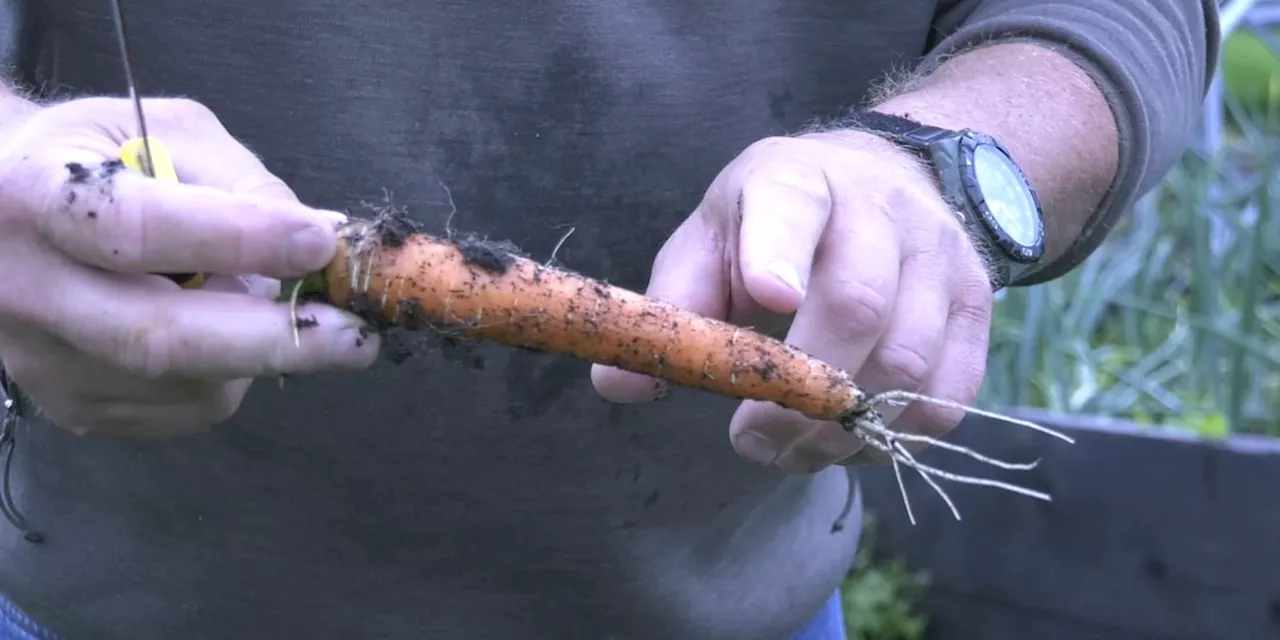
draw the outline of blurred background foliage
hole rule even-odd
[[[1221,93],[1209,97],[1226,105],[1221,118],[1206,119],[1206,140],[1189,140],[1186,153],[1158,187],[1144,198],[1087,261],[1069,275],[1044,285],[1002,291],[998,296],[987,375],[979,404],[987,408],[1032,407],[1056,412],[1110,417],[1158,428],[1192,429],[1207,438],[1246,433],[1280,438],[1280,0],[1255,2],[1277,14],[1273,28],[1233,31],[1224,41],[1220,72]],[[849,640],[918,640],[925,637],[929,621],[919,602],[928,588],[929,576],[879,552],[873,518],[867,521],[865,539],[843,589]]]
[[[1280,214],[1280,57],[1258,34],[1238,30],[1225,41],[1221,76],[1227,108],[1219,148],[1209,155],[1192,145],[1160,186],[1144,198],[1085,263],[1068,276],[1044,285],[1003,291],[997,305],[983,406],[1028,406],[1060,412],[1114,417],[1142,424],[1191,428],[1213,437],[1235,432],[1280,435]]]

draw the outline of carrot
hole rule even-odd
[[[782,341],[563,269],[537,262],[519,253],[512,245],[471,237],[448,239],[406,230],[402,220],[352,220],[341,229],[337,254],[322,274],[326,301],[374,320],[375,326],[420,330],[443,330],[470,338],[576,357],[731,397],[770,401],[819,420],[836,420],[855,414],[867,398],[848,374]]]
[[[890,431],[883,422],[877,406],[923,401],[998,418],[1042,431],[1070,442],[1070,438],[1034,424],[921,395],[899,391],[870,394],[859,388],[850,374],[777,339],[567,270],[533,261],[510,244],[449,232],[445,238],[426,234],[396,209],[385,209],[372,219],[352,218],[340,229],[337,252],[328,267],[297,282],[291,295],[294,305],[300,297],[326,302],[356,313],[378,330],[429,331],[569,356],[659,378],[724,396],[771,402],[817,420],[837,422],[888,457],[897,471],[899,462],[920,472],[933,489],[951,502],[930,477],[998,487],[1046,500],[1049,496],[1002,482],[951,474],[917,462],[903,443],[925,443],[961,453],[1004,469],[1030,469],[1036,464],[1010,463],[988,458],[969,449],[926,436]]]

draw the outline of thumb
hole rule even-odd
[[[173,147],[175,167],[181,181],[215,188],[232,193],[253,195],[295,202],[299,200],[291,188],[280,178],[268,170],[260,158],[237,140],[221,125],[200,128],[194,135],[177,137],[169,145]]]
[[[646,295],[708,317],[723,319],[729,311],[729,285],[724,237],[699,211],[695,211],[668,239],[656,256]],[[626,403],[650,401],[663,395],[668,387],[665,381],[603,365],[592,366],[591,377],[596,391],[611,402]]]

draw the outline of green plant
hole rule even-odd
[[[848,640],[919,640],[923,637],[927,624],[926,616],[917,610],[918,602],[929,582],[928,575],[921,571],[911,572],[900,559],[876,559],[874,516],[866,511],[861,542],[851,570],[842,587],[842,599]]]
[[[1277,89],[1280,78],[1280,52],[1273,51],[1269,43],[1280,41],[1280,29],[1273,29],[1266,33],[1267,39],[1255,32],[1248,30],[1240,30],[1233,33],[1225,40],[1222,51],[1222,73],[1221,78],[1225,88],[1236,102],[1255,112],[1264,111],[1280,107],[1280,93]]]
[[[1280,136],[1276,130],[1249,120],[1216,157],[1205,159],[1190,150],[1158,188],[1141,201],[1088,260],[1068,276],[1040,286],[1003,291],[997,306],[983,403],[1001,406],[1030,406],[1065,412],[1119,417],[1143,423],[1196,429],[1208,436],[1222,436],[1230,431],[1280,434],[1280,215],[1275,214],[1280,198]]]

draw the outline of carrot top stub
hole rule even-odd
[[[497,243],[472,236],[440,238],[420,232],[391,215],[374,220],[353,219],[341,229],[338,252],[322,275],[329,302],[360,314],[378,329],[397,327],[413,331],[433,330],[579,358],[731,397],[770,401],[820,420],[835,420],[862,409],[865,397],[847,373],[774,338],[566,270],[532,261],[508,243]]]

